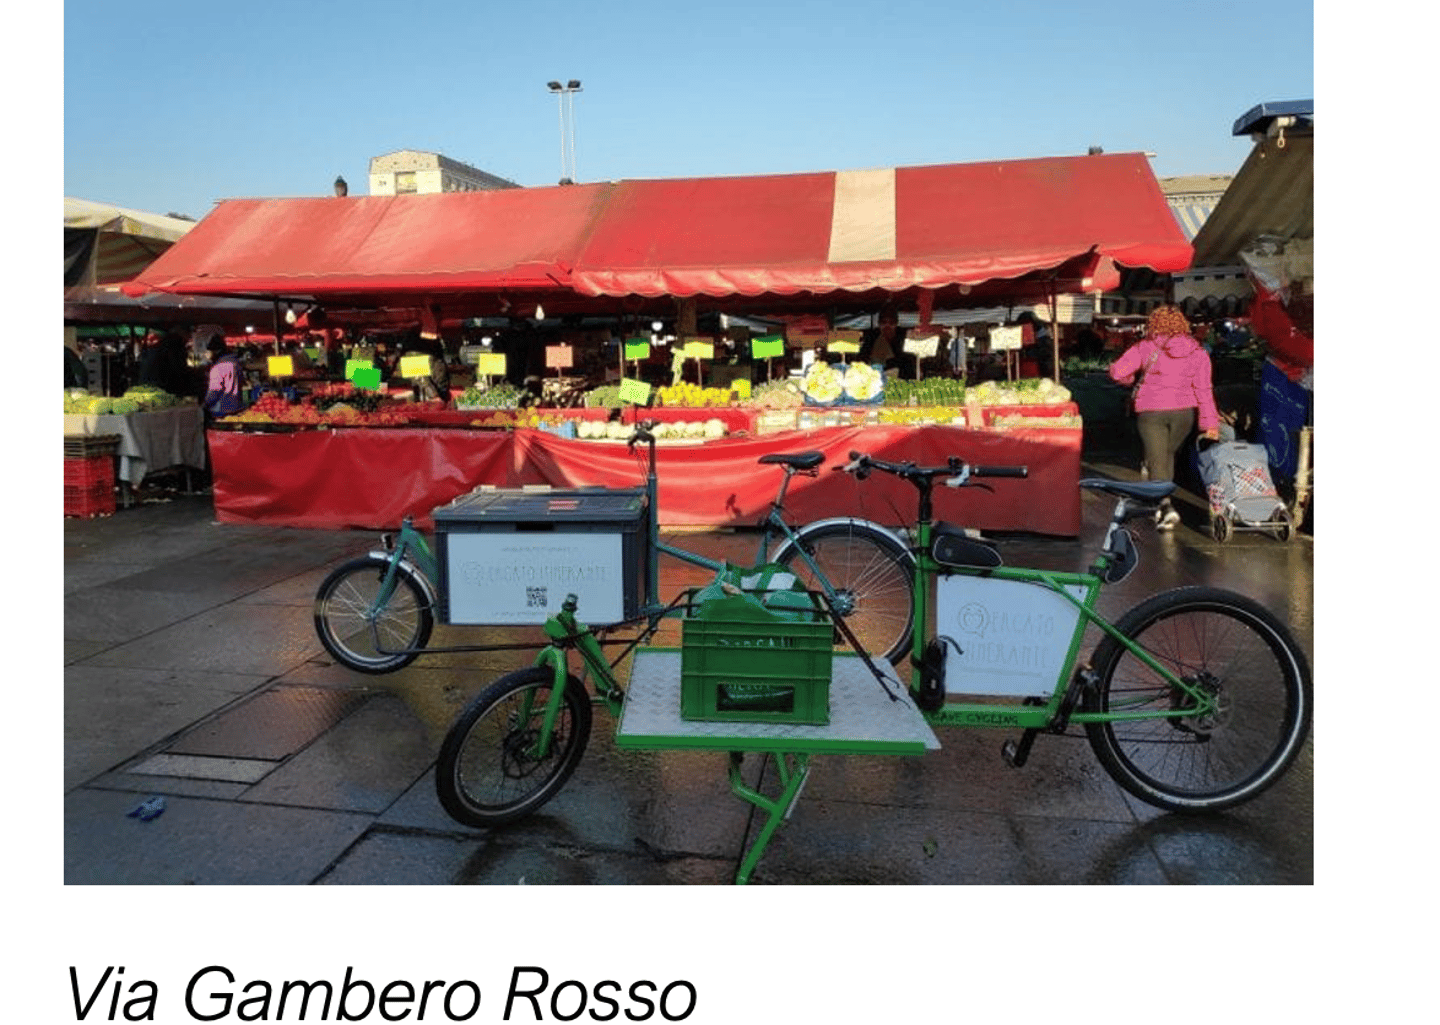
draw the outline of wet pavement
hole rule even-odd
[[[760,821],[729,789],[722,752],[623,752],[615,747],[612,719],[599,707],[586,756],[562,792],[531,819],[496,831],[471,830],[449,819],[435,799],[433,770],[441,739],[464,703],[497,676],[529,662],[524,652],[433,654],[390,676],[367,677],[334,664],[316,638],[310,606],[319,581],[337,564],[374,546],[377,533],[217,525],[207,496],[180,496],[92,520],[66,519],[64,530],[64,880],[70,884],[729,883]],[[755,883],[998,884],[1308,884],[1314,881],[1312,744],[1284,780],[1250,804],[1217,816],[1168,815],[1127,797],[1103,772],[1082,735],[1040,738],[1026,767],[1012,770],[999,755],[1008,731],[941,731],[942,750],[917,758],[817,756],[803,795],[755,871]],[[1111,616],[1164,587],[1202,582],[1241,591],[1278,613],[1313,657],[1313,540],[1307,533],[1286,544],[1261,534],[1240,534],[1223,545],[1210,540],[1200,499],[1185,493],[1180,504],[1184,523],[1170,536],[1137,527],[1142,564],[1129,580],[1102,593],[1102,610]],[[1088,564],[1111,502],[1087,493],[1081,540],[1007,539],[1001,545],[1009,564],[1077,570]],[[744,558],[755,541],[746,531],[677,533],[673,540],[706,553]],[[436,627],[432,647],[537,639],[539,631]],[[664,561],[661,594],[704,580],[699,571]],[[126,815],[151,796],[164,796],[167,809],[149,822]],[[1096,458],[1084,472],[1134,479],[1130,469]],[[748,778],[773,785],[774,767],[750,755]]]

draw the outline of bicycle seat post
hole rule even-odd
[[[778,490],[772,502],[772,512],[777,515],[783,512],[784,499],[791,479],[796,472],[796,468],[788,464],[782,464],[783,477]]]

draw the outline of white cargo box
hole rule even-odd
[[[442,622],[458,625],[537,625],[559,612],[568,593],[578,596],[577,619],[591,626],[611,625],[636,617],[643,604],[648,564],[646,502],[644,489],[589,488],[568,490],[484,489],[469,493],[434,511]]]

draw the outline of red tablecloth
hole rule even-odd
[[[1019,428],[1002,432],[935,426],[866,426],[717,439],[695,444],[662,444],[658,450],[660,522],[664,525],[752,525],[764,515],[779,483],[779,469],[757,464],[765,453],[812,450],[824,452],[826,462],[817,477],[795,476],[787,500],[787,515],[795,522],[854,514],[893,525],[909,525],[917,511],[914,489],[891,476],[876,473],[863,483],[833,470],[855,449],[880,459],[937,465],[953,454],[975,464],[1029,466],[1030,476],[1023,480],[997,479],[988,482],[993,490],[936,488],[936,517],[982,529],[1076,536],[1080,526],[1080,429]],[[429,511],[482,484],[627,487],[644,484],[643,448],[632,451],[623,443],[564,439],[543,431],[496,432],[416,428],[381,429],[355,428],[278,434],[210,433],[216,512],[221,521],[331,528],[392,529],[409,512],[423,528],[431,525]]]

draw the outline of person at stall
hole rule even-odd
[[[898,315],[896,311],[887,309],[879,314],[876,327],[862,334],[859,357],[861,362],[879,365],[886,369],[898,368],[903,354],[904,332],[898,328]]]
[[[406,357],[423,356],[428,358],[429,372],[426,376],[412,379],[416,393],[415,398],[420,401],[432,401],[437,400],[448,402],[450,397],[449,371],[443,344],[437,336],[419,332],[405,342],[401,359]]]
[[[64,346],[65,358],[65,389],[75,388],[84,389],[88,388],[88,372],[83,361],[77,353],[68,344]]]
[[[1168,305],[1156,308],[1149,315],[1143,337],[1117,358],[1108,371],[1112,379],[1127,386],[1139,379],[1134,402],[1144,461],[1142,472],[1155,481],[1173,481],[1176,454],[1197,425],[1205,438],[1218,440],[1220,420],[1214,398],[1210,357],[1191,334],[1189,322],[1176,306]],[[1155,515],[1158,530],[1172,530],[1181,519],[1167,498]]]
[[[137,384],[161,389],[169,394],[181,397],[194,397],[198,389],[187,358],[185,339],[179,332],[172,330],[161,334],[155,331],[148,332],[144,339],[137,375]]]
[[[229,351],[225,341],[218,337],[213,337],[207,347],[211,360],[207,376],[207,388],[203,401],[207,423],[217,418],[240,412],[245,407],[241,392],[242,386],[243,366],[240,354]]]

